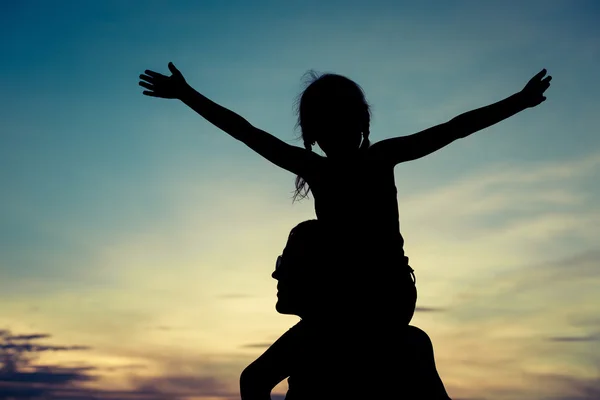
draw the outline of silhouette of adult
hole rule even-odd
[[[282,255],[277,258],[276,269],[271,276],[278,281],[276,310],[280,313],[300,316],[301,321],[286,332],[256,360],[243,370],[240,379],[241,400],[270,399],[271,389],[288,377],[287,400],[322,399],[358,399],[391,397],[413,399],[449,399],[435,366],[432,344],[427,334],[418,328],[400,323],[395,331],[381,332],[379,324],[370,324],[365,311],[357,313],[347,296],[356,296],[340,284],[340,268],[335,263],[340,260],[327,244],[327,232],[318,220],[307,220],[292,229]]]

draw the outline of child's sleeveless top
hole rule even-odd
[[[377,260],[396,265],[408,265],[408,259],[404,253],[404,240],[400,232],[397,196],[393,167],[384,165],[371,158],[368,151],[358,159],[344,165],[334,164],[325,158],[316,175],[308,182],[313,193],[317,218],[326,223],[331,232],[331,241],[346,251],[348,255],[359,257],[368,255],[369,260]]]

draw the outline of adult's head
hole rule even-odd
[[[283,252],[277,259],[276,268],[272,276],[278,283],[276,310],[283,314],[297,315],[303,318],[309,317],[325,318],[353,316],[377,319],[400,318],[400,323],[409,323],[413,315],[416,301],[416,288],[409,274],[399,266],[397,271],[382,276],[378,271],[377,265],[384,261],[372,255],[372,260],[359,256],[364,250],[339,244],[340,237],[325,228],[325,224],[317,220],[307,220],[292,228]]]
[[[330,308],[332,296],[336,295],[336,286],[332,279],[335,274],[332,254],[322,224],[317,220],[307,220],[294,227],[290,232],[287,243],[282,254],[277,259],[275,271],[271,274],[273,278],[278,281],[278,287],[276,308],[279,313],[297,315],[304,318],[310,315],[316,315],[326,312]]]

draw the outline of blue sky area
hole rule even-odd
[[[543,67],[554,77],[545,102],[422,159],[395,168],[402,230],[419,285],[419,308],[413,322],[432,336],[439,372],[452,398],[471,399],[586,400],[600,398],[599,240],[600,236],[600,146],[599,123],[600,3],[592,1],[428,1],[414,2],[396,1],[105,1],[23,1],[2,3],[0,15],[0,319],[0,339],[26,335],[50,346],[18,371],[32,382],[16,385],[0,372],[0,389],[22,397],[55,376],[38,368],[42,364],[69,373],[63,385],[37,388],[70,400],[94,391],[99,398],[239,399],[238,373],[298,319],[275,313],[275,283],[269,275],[293,225],[314,216],[312,199],[291,204],[294,176],[272,165],[195,114],[178,101],[144,97],[137,78],[146,68],[166,73],[171,60],[198,91],[287,142],[299,144],[293,103],[302,89],[302,75],[310,69],[346,75],[362,86],[372,107],[372,141],[414,133],[518,92]],[[285,381],[276,392],[286,393]]]

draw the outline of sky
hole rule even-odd
[[[144,97],[137,78],[146,68],[165,73],[171,60],[198,91],[288,143],[299,145],[293,103],[303,87],[301,78],[308,69],[344,74],[363,86],[372,108],[371,140],[411,134],[518,92],[543,67],[553,78],[546,102],[418,160],[395,167],[401,226],[406,252],[417,275],[419,306],[412,322],[431,336],[440,375],[452,399],[521,400],[587,400],[600,398],[600,144],[600,79],[600,5],[594,1],[303,1],[51,1],[21,1],[0,4],[0,349],[5,356],[0,374],[0,393],[19,399],[32,395],[79,399],[93,394],[97,399],[239,399],[239,373],[299,318],[275,312],[276,284],[270,275],[293,225],[314,217],[312,199],[292,203],[294,176],[263,159],[198,116],[179,101]],[[282,398],[288,385],[283,381],[273,398]]]

